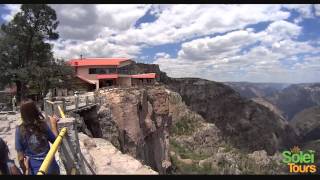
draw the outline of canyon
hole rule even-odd
[[[103,100],[101,104],[84,113],[79,113],[80,120],[78,124],[80,143],[83,153],[98,174],[285,174],[289,172],[281,162],[281,152],[297,145],[303,148],[319,149],[318,136],[318,108],[312,107],[318,103],[317,85],[306,85],[297,92],[306,91],[314,104],[295,114],[291,121],[288,120],[288,113],[277,102],[284,101],[284,92],[291,92],[289,85],[272,84],[256,87],[246,83],[241,92],[236,89],[242,87],[238,82],[236,87],[230,83],[222,83],[196,78],[170,78],[155,65],[149,65],[136,63],[131,68],[137,73],[155,72],[159,75],[158,82],[152,85],[124,88],[111,88],[101,89],[96,93]],[[3,123],[0,130],[5,138],[9,141],[14,140],[12,131],[16,121],[2,118]],[[9,142],[9,146],[14,152],[12,142]],[[300,97],[299,93],[295,98]]]

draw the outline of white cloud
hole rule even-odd
[[[66,59],[73,58],[79,58],[81,54],[85,57],[128,57],[132,58],[136,57],[136,55],[140,53],[142,47],[134,45],[127,46],[123,46],[111,43],[104,39],[99,38],[92,41],[86,41],[73,43],[73,42],[68,40],[63,42],[59,41],[58,42],[54,42],[55,46],[54,47],[55,56],[58,58],[62,58]]]
[[[120,33],[133,27],[137,20],[144,15],[150,6],[151,5],[113,5],[109,4],[101,5],[51,5],[56,11],[60,22],[58,29],[62,40],[68,40],[66,41],[59,41],[54,44],[58,47],[54,48],[55,55],[58,57],[62,57],[67,59],[73,57],[78,57],[81,53],[85,56],[118,56],[135,57],[140,52],[142,47],[135,44],[121,44],[112,42],[110,37]],[[76,43],[71,43],[71,40],[75,40]]]
[[[248,5],[209,5],[207,6],[199,5],[104,5],[50,5],[56,10],[60,21],[59,30],[62,39],[71,39],[89,41],[94,41],[94,39],[103,39],[110,44],[123,47],[130,46],[136,47],[138,44],[159,45],[169,43],[177,42],[199,36],[219,32],[223,32],[240,28],[262,21],[279,20],[287,18],[290,13],[281,11],[279,5],[260,5],[254,8]],[[137,20],[145,14],[151,8],[153,14],[157,15],[157,20],[153,22],[144,23],[138,28],[133,27]],[[67,59],[73,51],[67,52],[68,49],[73,49],[70,47],[64,50]],[[228,16],[222,16],[220,15],[228,13]],[[250,10],[250,14],[246,13]]]
[[[298,60],[297,55],[301,53],[320,53],[320,49],[315,47],[311,46],[309,42],[301,42],[294,40],[301,32],[301,27],[285,21],[276,21],[268,26],[264,31],[256,33],[249,31],[241,30],[228,33],[224,35],[211,38],[203,38],[183,43],[176,59],[161,57],[154,61],[160,65],[160,69],[166,71],[169,76],[176,77],[184,77],[184,76],[204,78],[219,81],[241,81],[290,82],[302,82],[307,80],[300,76],[305,75],[308,70],[308,81],[315,81],[319,74],[319,61],[308,61],[309,64],[298,65]],[[255,46],[249,50],[242,52],[241,51],[246,45],[257,43],[260,45]],[[286,63],[294,64],[287,68]]]
[[[287,4],[282,6],[284,7],[291,10],[297,11],[300,15],[294,19],[294,22],[297,24],[303,21],[303,19],[308,18],[313,18],[314,16],[313,12],[312,11],[313,5],[311,4]]]
[[[158,52],[160,53],[156,53],[156,56],[155,54],[154,59],[163,58],[167,59],[170,58],[170,55],[164,52]]]
[[[281,37],[283,39],[291,37],[297,37],[300,33],[302,28],[299,26],[295,24],[291,23],[290,22],[281,20],[282,21],[276,21],[270,24],[266,30],[267,33],[273,36]]]
[[[285,19],[289,17],[290,13],[280,10],[281,6],[279,5],[259,5],[252,9],[252,5],[184,5],[164,6],[158,5],[155,11],[158,17],[158,18],[155,22],[142,24],[139,29],[130,29],[127,31],[112,38],[116,43],[146,43],[150,45],[156,45],[181,41],[195,37],[216,33],[222,33],[224,32],[243,28],[248,25],[264,21],[271,21]]]
[[[253,43],[257,40],[256,34],[243,30],[238,30],[240,31],[235,31],[222,36],[216,36],[212,38],[208,38],[198,39],[182,44],[182,48],[177,55],[183,59],[199,60],[212,59],[222,59],[234,55],[242,49],[240,48]]]
[[[141,53],[143,48],[158,45],[163,45],[169,43],[182,43],[175,59],[165,52],[159,52],[153,57],[163,71],[174,77],[199,77],[221,81],[239,81],[243,80],[250,81],[302,81],[301,75],[306,75],[309,81],[319,76],[319,59],[313,56],[319,52],[317,40],[302,42],[297,40],[303,29],[299,23],[306,18],[314,18],[314,15],[320,16],[320,5],[314,5],[315,13],[312,12],[312,5],[182,5],[109,5],[77,5],[50,5],[56,10],[60,24],[58,28],[61,38],[53,43],[56,57],[67,59],[77,57],[81,54],[85,57],[122,56],[135,58],[140,57],[143,61],[149,58]],[[149,11],[156,17],[156,21],[143,23],[137,28],[133,25]],[[1,16],[8,22],[19,9],[19,5],[5,5],[5,8],[9,9],[11,13]],[[253,25],[262,22],[271,22],[267,28],[259,32],[255,32],[255,28],[247,28],[248,25]],[[284,8],[297,11],[300,15],[292,23],[287,21],[291,13]],[[311,55],[301,62],[298,55],[303,53]]]
[[[109,4],[97,5],[81,5],[65,4],[63,5],[51,5],[56,11],[60,24],[58,28],[62,38],[66,39],[87,40],[93,40],[96,38],[103,37],[108,38],[109,33],[105,33],[105,29],[107,32],[118,33],[121,31],[127,30],[132,27],[137,20],[146,13],[150,5],[113,5]]]
[[[1,18],[8,22],[9,21],[11,21],[16,13],[20,10],[20,6],[22,5],[19,4],[7,4],[3,6],[5,9],[9,10],[9,14],[7,14],[1,15]]]
[[[283,7],[288,8],[288,9],[298,11],[296,12],[300,13],[301,17],[304,18],[309,18],[313,17],[312,10],[312,5],[310,4],[285,4],[287,5],[283,5]]]
[[[148,10],[151,6],[151,5],[132,5],[119,4],[115,5],[109,4],[105,4],[103,5],[96,5],[97,12],[99,15],[99,22],[112,29],[121,30],[128,30],[128,29],[133,27],[137,20],[143,16]],[[104,17],[109,17],[110,15],[111,19],[107,19]]]
[[[316,16],[320,16],[320,4],[315,4],[314,7],[315,8],[315,12]]]

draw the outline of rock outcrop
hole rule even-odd
[[[283,116],[283,112],[280,110],[273,104],[266,99],[261,97],[257,98],[252,98],[251,100],[266,107],[271,111],[283,119],[283,121],[286,121],[285,117]]]
[[[302,111],[295,115],[292,121],[290,122],[296,131],[298,135],[302,138],[302,142],[306,142],[320,139],[320,106],[313,106],[315,107],[308,108]]]
[[[105,100],[105,102],[98,111],[98,116],[101,128],[102,136],[103,138],[108,140],[124,153],[127,153],[140,160],[162,174],[168,173],[171,166],[169,156],[169,128],[171,124],[171,118],[169,115],[168,94],[163,86],[156,86],[152,87],[139,89],[135,88],[106,90],[100,93]]]
[[[107,140],[100,138],[91,138],[86,135],[82,133],[79,133],[79,138],[81,150],[85,157],[89,162],[91,167],[94,169],[95,173],[99,175],[114,174],[126,175],[131,174],[137,174],[146,175],[159,174],[153,170],[149,167],[143,164],[129,155],[121,152],[109,142]]]
[[[284,165],[281,162],[281,157],[279,153],[270,156],[263,150],[254,152],[249,154],[238,149],[230,143],[229,138],[224,137],[223,134],[217,126],[213,123],[206,122],[200,115],[190,110],[184,103],[180,95],[174,92],[170,92],[170,113],[172,116],[173,120],[170,133],[170,156],[172,160],[174,172],[172,173],[179,174],[285,174],[286,170]]]
[[[309,84],[297,84],[291,85],[288,87],[284,89],[278,94],[267,99],[269,99],[274,104],[282,111],[283,111],[286,118],[289,121],[298,113],[305,109],[315,106],[319,106],[320,104],[320,83],[311,83]]]
[[[170,89],[180,94],[183,100],[189,108],[202,116],[206,122],[213,123],[219,128],[224,136],[229,138],[235,146],[245,151],[250,152],[261,150],[265,150],[270,155],[283,148],[287,148],[296,143],[298,138],[290,125],[282,120],[282,119],[267,108],[250,100],[242,98],[239,94],[229,87],[221,83],[195,78],[172,78],[164,82],[168,87]]]
[[[270,97],[276,95],[283,89],[290,85],[289,84],[281,83],[263,83],[243,82],[224,82],[223,84],[227,85],[234,89],[235,91],[239,92],[242,97],[250,99],[255,98],[259,98]]]
[[[82,153],[95,171],[96,174],[159,174],[133,157],[127,154],[122,153],[108,141],[100,138],[92,138],[82,133],[79,133],[79,139]],[[17,125],[21,123],[20,116],[19,112],[16,114],[4,114],[0,115],[0,137],[4,139],[7,143],[9,148],[10,154],[9,153],[10,159],[14,159],[16,166],[18,163],[17,156],[14,143],[15,139],[15,130]],[[60,174],[66,174],[62,161],[59,157],[59,153],[57,153],[55,157],[60,167]],[[89,172],[88,168],[86,172]]]
[[[310,83],[294,84],[270,83],[259,83],[237,82],[227,82],[223,83],[231,87],[235,90],[240,93],[241,96],[249,99],[258,98],[262,98],[270,103],[282,112],[282,114],[286,120],[291,121],[296,114],[310,107],[320,105],[320,83]]]

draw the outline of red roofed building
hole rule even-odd
[[[131,74],[130,70],[127,66],[135,62],[128,58],[83,58],[81,59],[72,59],[68,61],[71,66],[75,68],[76,76],[90,87],[90,89],[99,89],[100,87],[111,86],[120,86],[127,87],[129,86],[149,83],[153,83],[156,77],[156,73],[138,74]]]

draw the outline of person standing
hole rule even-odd
[[[12,107],[13,111],[16,111],[17,102],[16,101],[16,96],[14,96],[12,100]]]
[[[25,167],[24,160],[25,156],[29,158],[30,174],[34,175],[37,174],[42,163],[50,149],[49,141],[53,144],[58,134],[57,125],[58,117],[50,117],[51,130],[45,121],[43,116],[37,107],[34,101],[30,100],[22,101],[20,109],[21,114],[22,124],[16,128],[15,141],[16,148],[19,162],[21,169],[25,172],[27,171],[27,167]],[[48,170],[48,174],[60,174],[59,166],[54,158]]]
[[[13,160],[9,159],[9,149],[5,141],[1,138],[0,139],[0,174],[3,175],[21,175],[21,171],[18,169]],[[25,165],[27,165],[26,161],[28,160],[26,158],[24,161]],[[28,173],[28,171],[25,172]]]

